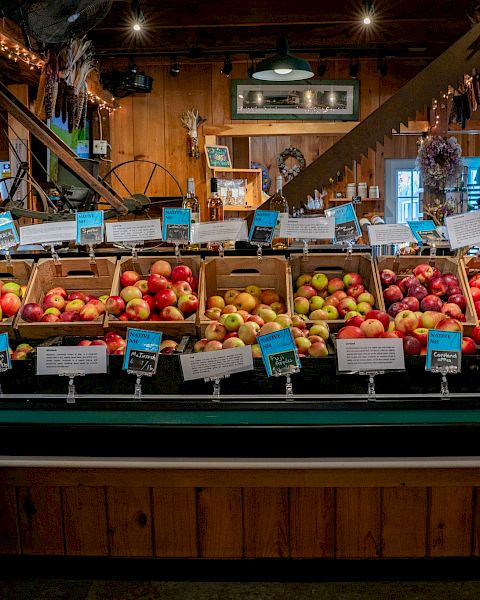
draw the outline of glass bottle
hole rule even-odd
[[[193,178],[187,178],[187,191],[186,196],[183,202],[182,207],[186,209],[190,209],[191,213],[191,225],[195,224],[200,222],[200,207],[198,198],[195,194],[195,184]],[[198,250],[200,246],[197,244],[189,244],[185,246],[185,249],[192,250]]]
[[[210,184],[210,194],[207,199],[206,220],[210,222],[218,222],[224,220],[224,206],[223,201],[218,192],[218,183],[217,178],[212,177]],[[220,250],[220,242],[209,242],[206,247],[210,250]]]
[[[281,220],[287,218],[289,213],[289,208],[287,200],[283,194],[282,188],[283,184],[282,176],[276,176],[276,191],[270,200],[270,210],[279,212],[279,216],[272,240],[272,248],[280,250],[287,249],[288,247],[288,238],[280,237]]]

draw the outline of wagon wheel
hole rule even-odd
[[[38,210],[45,212],[56,212],[56,207],[49,199],[47,195],[43,190],[29,175],[21,177],[15,177],[13,176],[0,179],[0,194],[2,198],[1,209],[5,211],[19,209],[21,210],[26,209],[29,195],[34,191],[36,192],[37,201],[39,202]]]
[[[176,177],[167,169],[161,165],[153,161],[141,159],[135,159],[120,163],[108,171],[100,182],[108,189],[116,190],[122,196],[135,199],[136,208],[135,213],[140,214],[147,213],[151,214],[155,208],[159,208],[168,202],[170,203],[175,199],[169,198],[164,198],[156,200],[151,200],[155,182],[155,177],[159,172],[163,172],[170,176],[174,181],[179,191],[179,199],[183,200],[184,194],[181,186]],[[99,205],[105,204],[100,197]]]

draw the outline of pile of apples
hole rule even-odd
[[[22,299],[26,293],[26,285],[20,285],[14,282],[6,282],[0,281],[0,318],[5,320],[16,315],[21,305]]]
[[[32,302],[24,305],[21,315],[22,319],[29,322],[67,322],[90,321],[96,320],[105,313],[105,302],[108,296],[105,295],[98,298],[94,295],[85,293],[81,291],[73,291],[69,292],[61,287],[55,287],[47,291],[43,299],[42,304]]]
[[[136,271],[130,270],[125,271],[120,275],[121,295],[111,296],[106,299],[105,306],[107,312],[122,321],[182,321],[197,311],[198,305],[198,280],[187,265],[181,264],[172,267],[168,261],[162,260],[157,260],[150,266],[149,274],[146,278]]]
[[[469,277],[468,281],[472,298],[473,300],[475,311],[478,319],[480,316],[480,274],[474,274],[473,276]]]
[[[34,349],[30,344],[26,343],[20,343],[14,351],[9,345],[8,349],[11,360],[25,360],[28,358],[28,354],[32,353]]]
[[[95,346],[102,345],[107,347],[107,353],[113,355],[125,355],[126,341],[121,335],[114,332],[108,332],[101,338],[91,340],[89,339],[83,339],[76,345],[81,346]],[[178,343],[173,340],[166,339],[161,342],[160,348],[160,352],[165,354],[173,352]]]
[[[329,336],[329,329],[326,323],[317,324],[309,330],[304,319],[301,315],[295,315],[291,317],[287,314],[284,300],[275,290],[267,289],[263,290],[255,285],[248,285],[243,290],[231,289],[220,295],[214,295],[207,298],[205,316],[211,320],[205,330],[205,337],[197,341],[194,346],[194,352],[211,351],[250,345],[252,349],[252,354],[256,359],[261,357],[260,347],[256,342],[257,336],[266,334],[290,327],[300,356],[328,356],[326,341]]]
[[[375,296],[365,288],[361,275],[356,272],[349,272],[342,277],[333,277],[329,279],[325,273],[301,274],[295,281],[294,310],[296,314],[304,315],[312,321],[346,319],[356,315],[364,315],[372,309],[375,303]]]

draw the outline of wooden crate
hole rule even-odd
[[[30,259],[26,260],[18,259],[14,259],[9,263],[4,260],[0,260],[0,280],[5,283],[14,282],[22,286],[27,284],[27,292],[28,290],[29,284],[35,270],[34,261]],[[10,339],[16,338],[14,326],[15,316],[0,320],[0,333],[7,333]],[[21,313],[27,295],[24,296],[18,313]]]
[[[472,312],[478,326],[480,321],[478,317],[474,306],[474,302],[470,292],[470,287],[468,281],[470,277],[480,272],[480,257],[474,256],[465,256],[461,259],[462,273],[464,277],[464,281],[466,292],[467,302],[469,301],[471,305]]]
[[[428,263],[440,270],[441,274],[451,273],[457,277],[459,281],[460,287],[465,296],[467,303],[465,314],[464,333],[468,333],[472,327],[477,324],[477,320],[468,286],[464,263],[456,257],[440,256],[430,258],[423,256],[386,256],[376,259],[378,273],[384,269],[391,269],[401,278],[412,274],[415,267],[421,264]]]
[[[202,268],[199,315],[200,332],[202,337],[206,328],[211,321],[205,316],[206,301],[209,296],[218,294],[223,296],[224,292],[230,289],[243,289],[249,285],[256,285],[262,289],[274,289],[279,295],[283,297],[288,314],[292,314],[290,275],[288,263],[284,257],[263,257],[260,261],[257,257],[245,256],[240,256],[219,258],[217,257],[205,259]]]
[[[80,291],[98,296],[105,295],[110,295],[115,271],[116,257],[97,257],[95,264],[91,265],[88,258],[60,258],[60,265],[55,265],[53,259],[42,259],[38,261],[29,286],[25,300],[25,304],[33,302],[42,304],[46,292],[55,287],[63,287],[67,292],[74,291]],[[30,323],[22,319],[20,312],[16,318],[14,326],[19,336],[25,339],[45,339],[52,336],[68,335],[91,336],[100,336],[104,334],[104,327],[105,315],[101,315],[96,321],[61,322],[47,323]]]
[[[119,321],[114,315],[107,315],[106,320],[106,328],[110,331],[114,331],[122,335],[126,335],[126,330],[133,327],[137,328],[161,331],[168,336],[174,336],[193,335],[197,333],[197,314],[192,314],[183,321]],[[119,295],[121,290],[120,277],[123,272],[130,270],[136,271],[146,278],[149,274],[150,265],[158,260],[164,260],[170,263],[172,267],[178,264],[186,264],[192,271],[194,276],[199,277],[199,293],[200,291],[200,258],[196,256],[182,256],[178,262],[176,256],[141,256],[136,259],[130,257],[126,257],[118,261],[112,289],[112,295]]]
[[[375,308],[379,308],[384,309],[383,298],[379,284],[379,280],[375,265],[370,255],[363,253],[354,253],[350,254],[344,253],[331,253],[326,254],[309,254],[305,256],[298,254],[292,254],[290,258],[291,263],[292,285],[292,293],[294,290],[294,283],[298,276],[304,273],[310,273],[321,272],[326,274],[329,279],[333,277],[341,277],[348,272],[358,272],[361,276],[363,280],[365,288],[373,294],[375,298]],[[336,331],[344,325],[344,319],[326,320],[332,331]],[[312,323],[308,319],[306,323]],[[293,304],[293,295],[291,301]]]

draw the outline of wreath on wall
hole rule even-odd
[[[433,136],[427,138],[421,142],[416,162],[417,167],[422,177],[424,187],[439,189],[444,189],[448,181],[456,177],[461,173],[463,165],[462,158],[462,150],[455,137],[446,138],[439,136]]]
[[[285,178],[289,181],[298,175],[300,171],[304,169],[306,165],[305,159],[301,151],[297,148],[290,146],[284,150],[278,155],[277,160],[277,165],[280,172]],[[288,157],[294,158],[297,162],[297,164],[295,164],[290,168],[286,166],[285,162]]]

